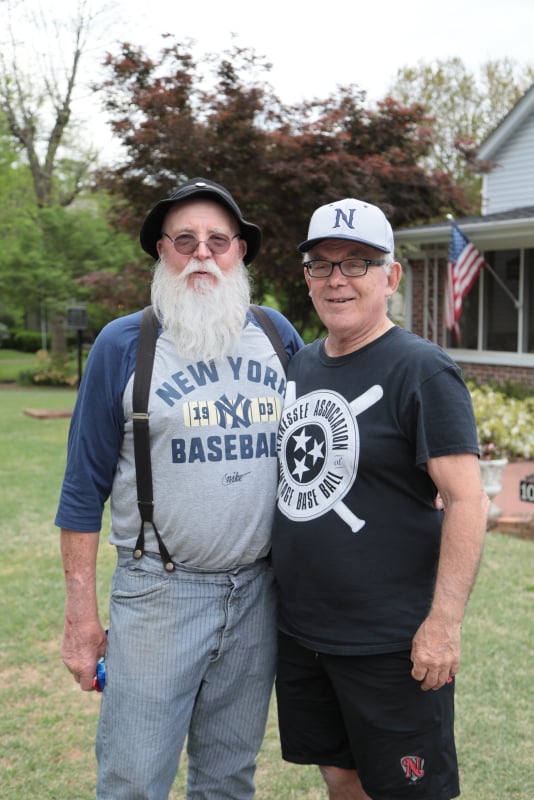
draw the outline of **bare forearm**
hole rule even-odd
[[[413,677],[420,681],[422,690],[438,689],[455,676],[460,667],[461,647],[461,626],[470,593],[475,581],[481,558],[486,527],[486,503],[482,495],[479,509],[477,503],[454,502],[447,506],[443,523],[441,549],[432,605],[428,615],[415,634],[412,644]]]
[[[444,510],[440,549],[431,608],[413,638],[412,647],[413,677],[420,681],[422,690],[438,689],[455,676],[460,667],[461,647],[461,626],[468,600],[478,572],[485,537],[489,502],[483,490],[477,458],[473,455],[466,455],[444,457],[428,462],[429,472],[443,500]]]
[[[61,551],[66,587],[65,620],[62,647],[62,656],[64,663],[84,690],[91,690],[96,661],[105,653],[106,643],[106,636],[99,619],[96,586],[96,568],[99,537],[98,533],[83,533],[61,530]]]
[[[445,510],[442,531],[440,553],[432,605],[430,615],[439,617],[452,624],[461,624],[470,594],[478,572],[486,533],[487,505],[485,496],[481,495],[480,504],[463,501],[454,502]]]
[[[98,610],[96,592],[96,566],[99,538],[99,533],[82,533],[61,529],[61,554],[63,563],[66,591],[66,615],[75,623],[84,619],[98,617]]]

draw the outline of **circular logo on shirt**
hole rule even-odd
[[[349,510],[342,501],[354,482],[358,466],[360,441],[356,415],[378,400],[382,395],[381,387],[375,386],[349,404],[339,393],[326,390],[315,391],[302,396],[284,409],[280,423],[277,444],[280,466],[280,479],[278,493],[278,507],[288,518],[298,521],[314,519],[333,509],[339,514],[354,532],[360,530],[365,523]]]

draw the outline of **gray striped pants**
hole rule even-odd
[[[271,568],[267,561],[225,572],[209,572],[182,567],[169,574],[164,571],[159,556],[146,555],[136,562],[128,551],[119,551],[119,562],[114,574],[110,604],[110,624],[106,662],[106,680],[96,741],[98,765],[97,800],[167,800],[173,783],[186,737],[188,758],[187,800],[250,800],[254,795],[255,759],[263,739],[275,672],[276,632],[274,588]]]

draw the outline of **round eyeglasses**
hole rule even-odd
[[[363,276],[367,273],[369,266],[383,266],[385,262],[383,259],[347,258],[336,262],[320,259],[313,259],[303,264],[311,278],[325,278],[331,275],[335,266],[338,266],[342,274],[347,277],[358,277]]]
[[[174,239],[166,233],[162,232],[162,237],[168,238],[172,243],[177,252],[184,255],[192,255],[201,243],[206,244],[211,253],[217,255],[222,255],[228,251],[233,240],[240,237],[239,233],[231,237],[221,234],[212,234],[204,241],[197,239],[194,235],[186,233],[178,234]]]

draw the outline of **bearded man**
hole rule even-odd
[[[285,372],[270,340],[250,312],[250,284],[247,267],[260,250],[261,230],[245,219],[227,188],[199,177],[182,184],[172,196],[157,203],[145,219],[140,236],[142,248],[157,260],[152,286],[152,305],[159,322],[148,404],[153,499],[152,526],[141,522],[144,550],[136,548],[140,524],[134,451],[133,387],[142,311],[113,321],[102,330],[91,349],[73,413],[69,436],[66,469],[55,523],[61,528],[61,551],[67,587],[62,659],[83,691],[93,690],[96,665],[105,655],[106,674],[96,741],[98,800],[165,800],[169,795],[187,736],[188,770],[187,800],[250,800],[254,795],[255,758],[262,742],[274,678],[276,621],[272,573],[268,556],[277,485],[276,434],[285,388]],[[108,633],[99,616],[96,587],[98,545],[104,506],[110,497],[111,543],[118,551],[110,598]],[[277,328],[289,357],[303,345],[298,333],[280,313],[265,308]],[[172,562],[162,560],[158,536],[162,539]]]

